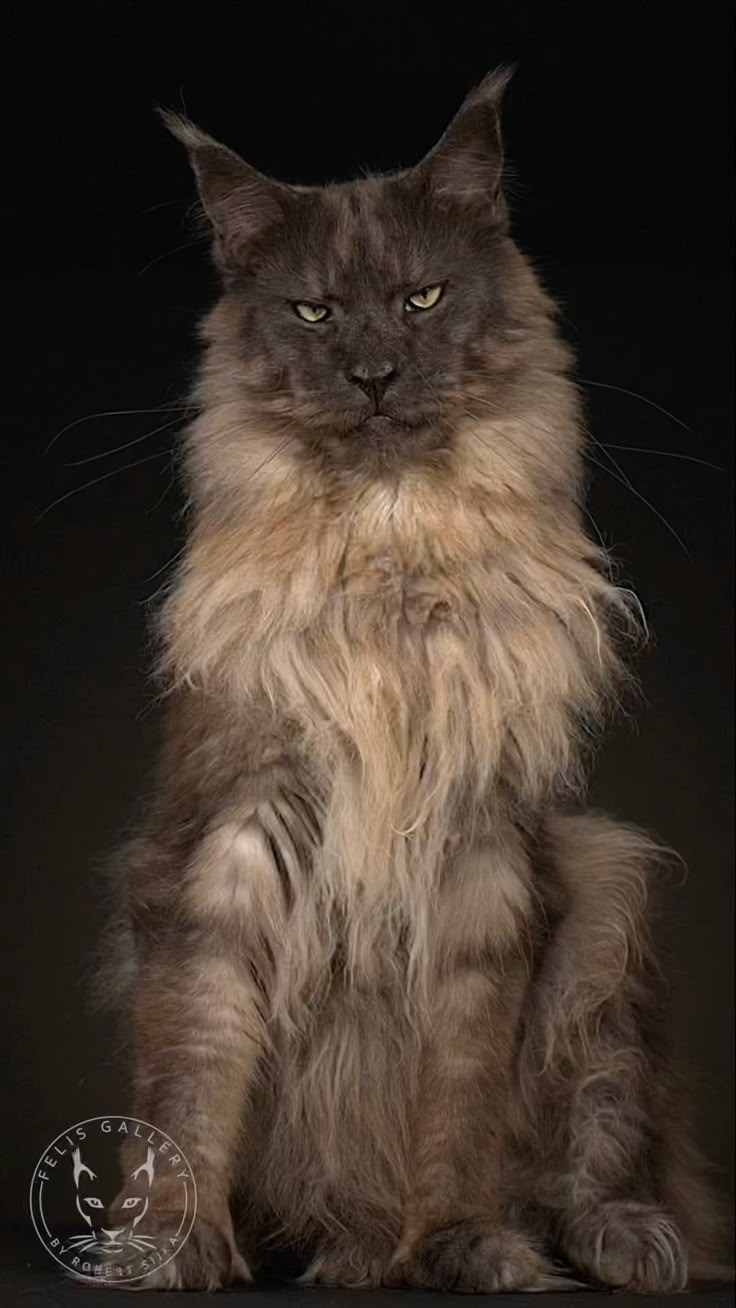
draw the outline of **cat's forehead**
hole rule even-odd
[[[397,186],[381,179],[369,178],[324,188],[316,197],[315,218],[324,222],[328,230],[333,256],[337,264],[349,266],[358,256],[377,264],[397,264],[399,259],[407,257],[417,240],[416,222],[409,196],[401,193]]]
[[[449,228],[428,211],[416,189],[401,177],[391,178],[368,178],[312,190],[303,194],[292,224],[287,224],[286,249],[288,268],[337,291],[372,285],[382,292],[402,289],[436,273],[451,252],[456,257],[457,241],[453,242]]]

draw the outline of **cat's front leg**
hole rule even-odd
[[[537,927],[537,910],[524,843],[516,829],[498,817],[488,838],[457,856],[448,868],[433,905],[432,946],[436,963],[413,1127],[412,1178],[401,1242],[394,1258],[394,1277],[412,1285],[446,1290],[485,1291],[552,1288],[550,1267],[528,1236],[508,1226],[504,1168],[508,1146],[509,1103],[523,1007],[529,989],[530,949]]]
[[[173,1260],[146,1276],[145,1288],[219,1288],[238,1278],[251,1279],[247,1267],[235,1243],[229,1201],[246,1100],[263,1040],[263,1022],[255,986],[242,961],[228,955],[217,932],[171,932],[169,939],[151,952],[139,975],[135,1005],[136,1049],[135,1088],[135,1116],[167,1133],[182,1150],[195,1178],[197,1207],[194,1228]],[[182,1227],[178,1208],[180,1188],[166,1158],[158,1160],[148,1199],[144,1234],[160,1242]],[[122,1160],[124,1176],[132,1165],[135,1145],[132,1141]]]
[[[432,1016],[432,1031],[425,1049],[414,1129],[412,1188],[401,1242],[393,1261],[393,1279],[416,1287],[471,1292],[540,1289],[554,1285],[549,1265],[527,1236],[504,1225],[502,1202],[502,1162],[506,1105],[520,1007],[526,985],[522,958],[509,954],[497,968],[460,967],[439,983]]]
[[[189,1160],[197,1190],[197,1218],[191,1235],[173,1261],[145,1278],[145,1288],[217,1288],[250,1276],[234,1238],[229,1202],[244,1142],[258,1131],[249,1106],[250,1092],[268,1041],[266,1027],[275,940],[283,930],[289,890],[284,880],[294,868],[298,836],[294,818],[288,845],[286,828],[260,786],[250,802],[243,799],[212,819],[182,861],[149,849],[132,879],[139,964],[133,1007],[135,1046],[135,1116],[170,1135]],[[157,1166],[146,1222],[165,1234],[174,1216],[171,1169]]]

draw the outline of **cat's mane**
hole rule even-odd
[[[540,291],[537,303],[537,384],[532,370],[502,417],[463,419],[454,432],[452,449],[399,476],[375,479],[357,473],[328,475],[260,426],[233,385],[226,314],[216,309],[205,331],[211,345],[198,396],[203,410],[188,434],[189,472],[194,508],[193,533],[162,616],[163,669],[169,683],[226,701],[235,715],[263,703],[295,728],[323,778],[328,809],[316,883],[321,886],[320,921],[331,920],[324,904],[338,902],[349,932],[349,962],[356,975],[370,967],[379,934],[384,958],[397,956],[389,924],[412,923],[411,955],[420,973],[433,966],[426,910],[447,854],[447,838],[461,808],[471,823],[489,821],[489,796],[498,796],[522,814],[580,786],[580,755],[623,680],[612,629],[635,626],[630,595],[611,583],[606,557],[586,538],[573,482],[562,489],[536,452],[540,428],[563,449],[580,445],[578,401],[568,374],[569,353],[552,338],[552,306]],[[238,460],[238,500],[218,491],[229,457]],[[305,944],[320,934],[313,920],[295,935]],[[314,960],[304,960],[305,977],[314,972]]]

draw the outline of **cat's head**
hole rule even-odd
[[[500,102],[508,74],[489,75],[467,99],[438,143],[418,165],[400,172],[322,187],[291,186],[267,178],[192,124],[174,115],[165,115],[169,127],[188,149],[223,280],[223,298],[208,330],[219,382],[230,401],[241,395],[250,416],[277,439],[295,442],[305,456],[353,470],[407,465],[449,448],[457,427],[500,413],[520,374],[530,325],[545,318],[545,304],[527,267],[508,236],[508,216],[502,188],[503,156],[499,120]]]

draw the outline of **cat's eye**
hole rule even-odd
[[[320,304],[299,301],[294,303],[293,308],[298,317],[305,322],[312,324],[324,321],[330,316],[330,311],[327,306]]]
[[[407,312],[427,310],[431,309],[438,303],[442,296],[444,287],[440,284],[424,287],[410,294],[405,301],[404,307]]]
[[[86,1204],[95,1209],[102,1209],[104,1206],[102,1202],[99,1198],[92,1196],[87,1196],[85,1199]]]
[[[123,1201],[122,1208],[125,1209],[129,1209],[138,1206],[142,1201],[142,1197],[128,1197]]]

